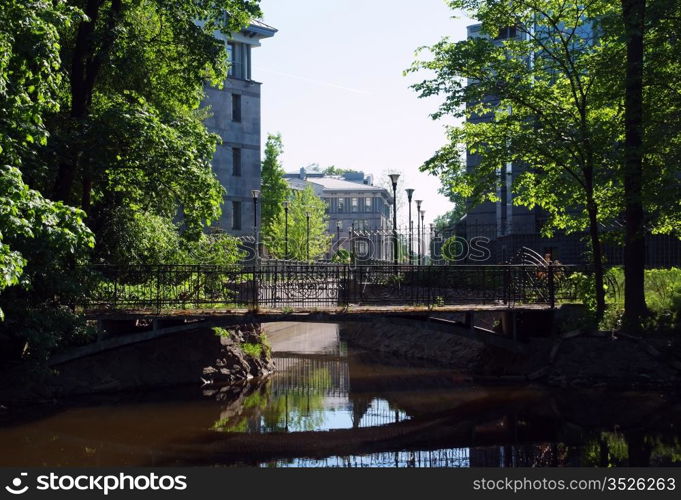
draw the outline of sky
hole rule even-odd
[[[431,45],[447,35],[454,40],[464,39],[471,20],[461,16],[456,19],[443,0],[261,0],[264,21],[279,30],[274,37],[265,40],[252,52],[252,77],[263,84],[261,105],[263,148],[268,133],[281,133],[284,147],[281,160],[287,173],[311,164],[358,170],[373,174],[376,183],[390,171],[403,173],[403,187],[415,188],[414,199],[422,199],[426,223],[453,207],[446,197],[438,194],[439,182],[436,177],[418,171],[418,167],[445,143],[444,121],[433,121],[428,115],[437,109],[438,98],[420,99],[409,86],[427,75],[402,75],[414,59],[414,51],[420,46]]]

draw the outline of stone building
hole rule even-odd
[[[301,190],[310,185],[318,196],[327,203],[328,225],[328,233],[334,236],[334,248],[341,246],[349,250],[349,245],[354,244],[354,249],[357,254],[371,259],[384,260],[390,257],[390,239],[392,224],[392,194],[382,187],[373,185],[373,176],[358,172],[347,173],[342,176],[330,176],[316,172],[306,172],[305,168],[301,168],[299,173],[286,173],[285,178],[291,188]],[[355,236],[352,242],[348,241],[351,230]]]
[[[251,191],[255,189],[259,190],[261,185],[261,166],[260,155],[261,133],[261,83],[253,80],[251,76],[252,56],[252,49],[260,46],[261,40],[274,36],[277,30],[256,19],[239,33],[234,33],[228,42],[228,49],[231,65],[228,76],[222,89],[207,87],[205,103],[212,108],[212,116],[205,121],[209,131],[219,134],[223,142],[218,146],[213,161],[213,169],[221,183],[227,190],[220,219],[214,226],[236,236],[249,236],[253,234],[254,208]]]

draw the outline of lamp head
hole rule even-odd
[[[416,200],[417,210],[418,211],[420,211],[421,203],[424,201],[422,200]]]
[[[254,199],[258,199],[259,195],[260,195],[260,191],[255,189],[253,190],[251,190],[251,194]]]
[[[285,210],[288,210],[289,206],[289,202],[288,200],[284,200],[283,203],[282,203]]]
[[[394,189],[396,188],[398,180],[400,176],[400,174],[395,173],[389,175],[390,178]]]
[[[414,192],[414,189],[410,188],[406,189],[406,191],[408,196],[408,200],[410,204],[412,200],[412,196]]]

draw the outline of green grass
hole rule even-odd
[[[642,326],[645,331],[666,331],[677,330],[681,328],[681,269],[676,268],[668,269],[649,269],[645,271],[645,278],[644,291],[650,314]],[[598,326],[600,330],[616,331],[621,329],[624,310],[624,271],[622,267],[615,267],[608,270],[604,276],[607,308],[603,318]],[[568,278],[569,286],[575,287],[581,301],[593,312],[595,308],[595,291],[592,277],[581,273],[574,273]]]
[[[647,305],[651,314],[644,322],[644,330],[669,330],[679,328],[681,324],[681,268],[671,268],[669,269],[646,269],[644,291]],[[606,276],[606,301],[608,308],[602,323],[605,328],[610,330],[617,329],[621,326],[621,320],[624,310],[624,270],[620,267],[609,269]]]

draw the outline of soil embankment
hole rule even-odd
[[[350,344],[367,350],[411,360],[423,360],[457,370],[482,383],[517,383],[538,382],[559,387],[599,387],[620,389],[674,388],[681,380],[681,362],[673,355],[671,342],[665,337],[640,338],[622,334],[596,333],[583,333],[578,330],[546,337],[528,337],[517,341],[492,333],[478,330],[474,333],[467,329],[451,325],[436,325],[428,322],[401,320],[391,321],[380,320],[372,322],[348,322],[341,325],[341,337]]]

